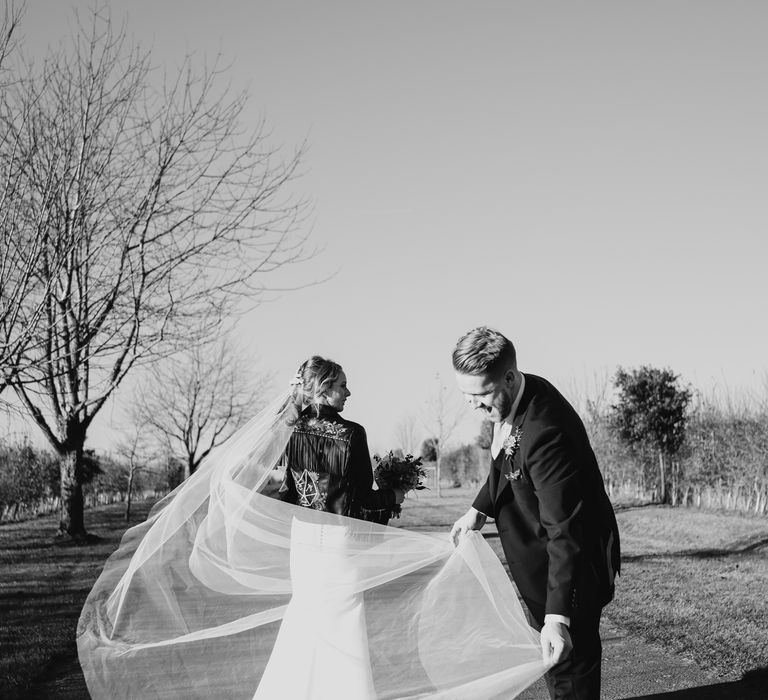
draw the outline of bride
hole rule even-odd
[[[294,516],[291,526],[290,547],[290,570],[292,594],[268,663],[253,699],[327,697],[338,696],[339,679],[343,679],[344,690],[350,698],[376,698],[370,662],[362,593],[356,589],[355,548],[367,540],[347,525],[309,523]],[[359,516],[363,510],[379,510],[402,502],[404,494],[398,490],[372,490],[373,476],[365,432],[361,425],[344,420],[340,415],[350,394],[344,370],[333,361],[314,355],[300,367],[293,381],[293,401],[299,414],[284,454],[285,472],[278,498],[308,508],[345,515]],[[305,673],[297,672],[296,661],[313,668]]]
[[[343,411],[347,398],[351,395],[343,369],[335,362],[318,356],[314,356],[302,364],[292,382],[292,400],[299,414],[287,446],[284,458],[286,464],[284,481],[279,493],[281,500],[328,512],[357,517],[363,512],[385,509],[403,501],[404,493],[399,490],[372,490],[373,475],[365,431],[361,425],[343,419],[339,414]]]
[[[129,530],[108,562],[85,603],[77,631],[78,653],[92,698],[298,698],[512,698],[545,672],[536,632],[529,627],[512,585],[495,554],[478,533],[469,533],[455,550],[444,534],[410,532],[358,519],[366,509],[388,508],[404,499],[401,491],[374,488],[364,428],[339,416],[350,393],[341,366],[317,356],[304,363],[288,389],[212,454],[190,478],[155,506],[146,522]],[[282,469],[282,483],[276,499],[266,494],[274,468]]]

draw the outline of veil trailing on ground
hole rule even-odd
[[[365,660],[372,682],[371,698],[510,698],[544,673],[537,633],[529,627],[512,586],[496,556],[478,533],[469,534],[455,550],[445,534],[421,533],[371,523],[284,503],[263,493],[276,466],[280,464],[297,412],[287,393],[263,410],[212,454],[191,477],[154,507],[147,521],[128,530],[91,591],[81,615],[77,633],[79,659],[93,699],[142,698],[253,698],[275,647],[277,635],[293,595],[301,588],[305,606],[293,611],[316,638],[331,648],[345,631],[333,623],[335,606],[341,598],[358,600]],[[278,669],[277,680],[301,674],[312,679],[311,662],[296,647],[286,666]],[[297,539],[297,531],[316,533],[313,542]],[[336,697],[344,697],[345,678],[338,677]],[[298,581],[299,564],[307,575]]]

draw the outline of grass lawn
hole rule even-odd
[[[616,600],[604,610],[609,619],[630,631],[693,659],[704,669],[711,669],[724,679],[736,680],[749,670],[768,667],[768,520],[721,513],[712,513],[661,507],[647,507],[621,511],[617,513],[623,546],[623,575],[618,579]]]
[[[768,588],[768,520],[660,507],[618,509],[624,556],[623,574],[618,583],[616,600],[604,611],[609,620],[645,638],[686,655],[726,679],[738,679],[747,670],[768,666],[768,612],[765,601]],[[78,546],[57,544],[53,537],[57,518],[48,517],[22,523],[0,525],[0,697],[9,700],[27,697],[25,690],[34,679],[52,675],[60,661],[76,658],[75,629],[81,606],[107,556],[116,548],[125,526],[120,504],[86,511],[86,527],[103,538],[99,543]],[[421,529],[447,529],[470,505],[475,492],[471,489],[444,489],[440,501],[432,489],[407,498],[402,517],[391,522],[392,526]],[[150,504],[136,504],[134,522],[146,516]],[[497,538],[490,543],[499,551]]]
[[[58,521],[58,517],[47,517],[23,522],[0,525],[0,699],[27,698],[26,688],[33,679],[46,673],[61,660],[76,657],[75,629],[83,603],[109,554],[116,549],[126,525],[123,519],[123,508],[120,504],[86,510],[86,528],[104,539],[88,545],[60,544],[53,537]],[[138,503],[132,507],[133,523],[146,519],[150,504]]]
[[[465,513],[470,506],[478,489],[465,488],[441,488],[441,499],[438,499],[433,488],[410,493],[402,505],[403,510],[401,516],[390,521],[391,526],[413,529],[427,529],[434,530],[445,529],[447,537],[451,527],[455,520]]]
[[[685,655],[725,679],[736,680],[749,670],[768,667],[768,520],[719,512],[710,512],[655,506],[619,508],[617,514],[622,542],[623,574],[618,580],[616,599],[604,610],[607,619],[648,640]],[[443,489],[443,499],[438,500],[432,491],[422,492],[406,501],[402,517],[390,524],[405,527],[443,527],[446,531],[471,503],[475,491],[464,489]],[[500,542],[491,540],[492,547],[502,556]]]

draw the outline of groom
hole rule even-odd
[[[450,534],[455,544],[462,533],[482,528],[489,516],[495,520],[506,559],[514,581],[540,630],[543,657],[554,664],[545,679],[553,700],[598,700],[600,692],[601,643],[598,629],[602,609],[612,598],[620,561],[617,523],[588,436],[576,411],[546,379],[518,371],[514,344],[499,332],[482,326],[461,337],[452,353],[458,386],[471,406],[494,423],[490,473],[468,512],[455,523]]]

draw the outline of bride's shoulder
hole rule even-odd
[[[339,416],[338,418],[340,422],[344,424],[351,432],[357,433],[365,435],[365,429],[361,424],[351,421]]]
[[[362,425],[344,419],[337,415],[303,415],[297,421],[294,427],[294,432],[345,440],[351,438],[353,434],[359,431],[363,431]]]

